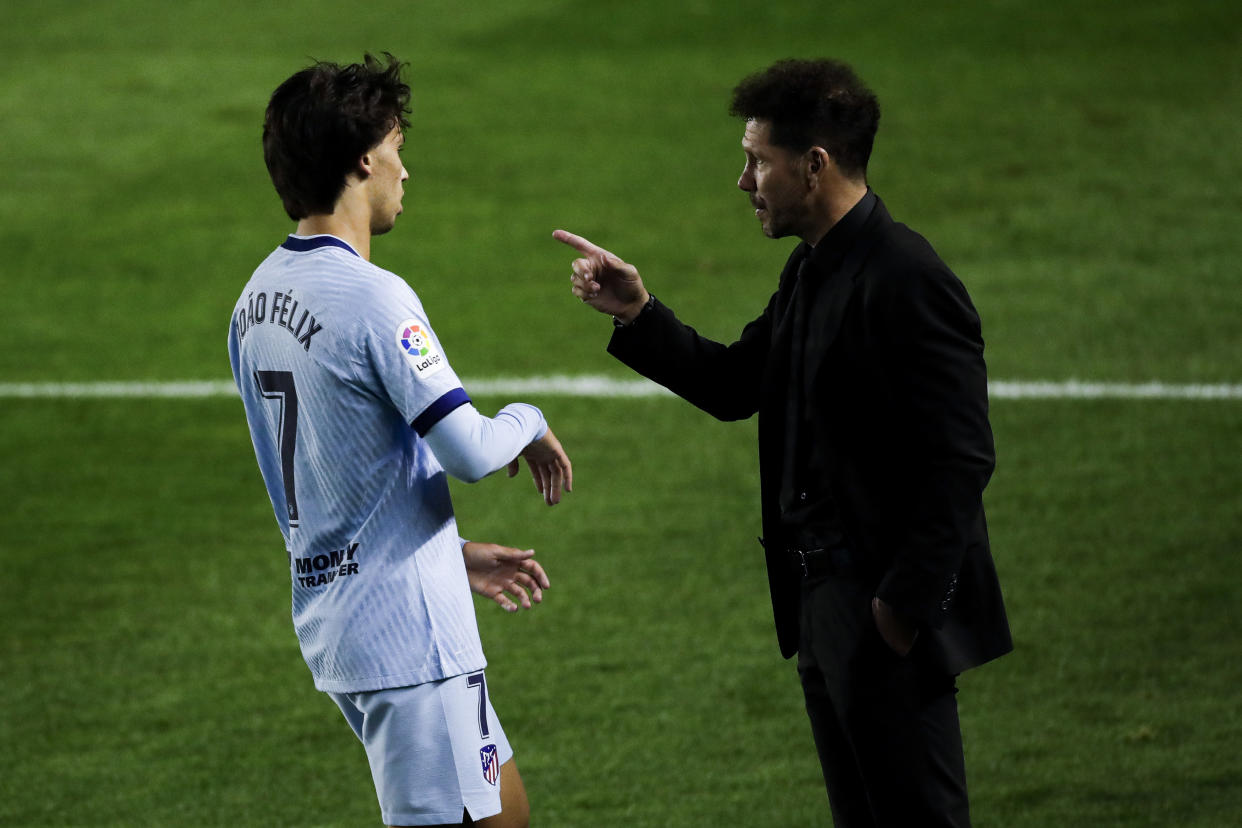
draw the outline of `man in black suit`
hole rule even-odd
[[[1009,652],[1012,645],[985,524],[981,495],[995,466],[980,321],[964,287],[923,238],[893,219],[866,182],[866,168],[880,115],[877,100],[845,63],[788,59],[746,79],[734,91],[731,113],[745,119],[745,165],[737,186],[748,194],[766,236],[799,238],[765,311],[729,346],[701,337],[647,292],[635,267],[581,237],[559,230],[553,235],[582,254],[573,263],[572,290],[584,303],[615,318],[609,353],[722,421],[758,415],[763,535],[780,652],[796,661],[835,822],[839,826],[962,826],[970,824],[956,695],[956,674]]]

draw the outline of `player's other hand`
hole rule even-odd
[[[508,477],[513,478],[519,471],[519,458],[525,458],[529,467],[536,486],[546,503],[551,506],[560,502],[562,490],[566,492],[572,491],[572,464],[550,427],[542,437],[530,443],[508,466]]]
[[[636,268],[610,252],[577,235],[559,229],[553,232],[553,238],[575,249],[583,256],[572,262],[571,290],[581,301],[601,312],[615,317],[624,324],[631,323],[648,301],[648,293]]]
[[[550,584],[542,567],[534,558],[534,550],[522,550],[489,543],[467,542],[463,547],[463,555],[470,586],[473,592],[493,600],[507,612],[515,612],[520,609],[531,609],[534,603],[542,602],[542,590],[549,588]]]

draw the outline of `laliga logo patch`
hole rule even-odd
[[[405,328],[402,334],[401,341],[402,345],[410,355],[426,355],[429,351],[426,338],[418,325],[412,325]]]
[[[405,354],[418,377],[430,376],[445,366],[445,362],[436,349],[429,331],[424,324],[415,319],[410,319],[398,326],[396,333],[396,341]]]

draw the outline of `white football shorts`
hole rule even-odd
[[[430,825],[462,822],[463,810],[476,821],[501,812],[499,768],[514,754],[493,709],[482,670],[432,683],[360,693],[329,693],[365,747],[385,825]]]

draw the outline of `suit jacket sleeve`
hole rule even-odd
[[[903,461],[904,474],[893,488],[899,498],[894,510],[904,525],[890,566],[877,591],[880,597],[913,621],[936,629],[943,622],[957,586],[957,574],[970,544],[977,542],[982,514],[982,494],[994,467],[993,437],[988,420],[987,385],[980,320],[962,284],[942,263],[901,273],[888,280],[873,317],[884,329],[879,340],[887,343],[882,356],[893,412],[895,449]]]
[[[678,320],[672,311],[657,300],[630,325],[616,328],[608,346],[609,353],[637,372],[662,385],[714,417],[727,421],[745,419],[755,414],[759,407],[762,377],[770,343],[771,316],[776,294],[763,314],[745,327],[737,341],[727,346],[699,335],[694,329]]]

